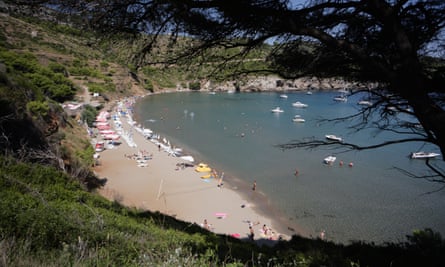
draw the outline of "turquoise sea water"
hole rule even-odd
[[[167,138],[171,143],[183,148],[198,159],[203,160],[219,171],[224,171],[228,183],[236,183],[247,189],[256,179],[259,190],[267,196],[273,206],[289,221],[302,227],[316,237],[320,231],[324,230],[328,239],[338,242],[347,242],[351,240],[362,240],[375,242],[402,241],[416,229],[431,228],[445,235],[445,190],[430,193],[440,189],[442,185],[407,176],[395,167],[417,174],[424,174],[426,168],[422,160],[413,160],[408,158],[409,153],[420,149],[438,152],[436,148],[421,143],[396,145],[367,151],[354,151],[319,149],[310,150],[296,149],[282,151],[275,145],[313,137],[323,140],[326,133],[343,137],[345,141],[366,145],[396,138],[395,134],[379,133],[372,130],[357,133],[349,128],[355,122],[333,123],[321,123],[320,119],[351,115],[360,108],[357,104],[358,96],[345,103],[338,103],[332,100],[336,92],[317,92],[312,95],[301,93],[288,93],[288,99],[280,98],[278,93],[218,93],[214,95],[194,92],[175,93],[151,95],[141,99],[135,106],[135,119],[142,125]],[[337,161],[331,166],[323,164],[322,159],[331,154],[337,155]],[[291,104],[297,100],[310,105],[304,109],[294,108]],[[292,118],[297,114],[306,119],[305,123],[292,123]],[[285,113],[273,114],[270,110],[279,105]],[[434,161],[444,168],[444,164],[439,159]],[[350,161],[355,165],[351,168],[347,166]],[[339,166],[340,161],[344,162],[344,166]],[[298,168],[298,176],[293,175]]]

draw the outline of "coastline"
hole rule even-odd
[[[215,233],[229,235],[242,239],[249,239],[249,225],[253,227],[255,242],[285,239],[289,240],[292,235],[308,236],[307,232],[283,218],[272,208],[266,195],[257,190],[253,191],[249,186],[242,183],[233,177],[226,177],[223,187],[218,186],[219,178],[202,179],[203,174],[195,171],[195,167],[182,167],[186,161],[178,157],[174,157],[143,136],[132,116],[129,114],[125,116],[119,116],[122,143],[100,153],[100,165],[94,168],[99,177],[107,179],[107,184],[98,192],[103,196],[113,201],[117,201],[127,206],[163,213],[188,222],[195,223],[204,227],[204,219],[210,225],[209,230]],[[134,159],[130,159],[129,155],[137,156],[139,154],[151,155],[146,162],[147,166],[141,167]],[[112,115],[116,115],[119,101],[113,108]],[[264,235],[263,224],[270,230]],[[111,125],[116,129],[116,122],[112,120]],[[130,105],[134,105],[134,97]],[[219,176],[222,171],[217,170]],[[200,162],[194,162],[195,166]]]

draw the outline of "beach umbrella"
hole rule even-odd
[[[100,130],[109,130],[111,127],[108,125],[100,125],[96,127]]]
[[[107,130],[100,130],[99,132],[102,134],[115,134],[115,131],[110,129],[105,129]]]

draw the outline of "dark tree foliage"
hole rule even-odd
[[[173,41],[179,36],[187,36],[199,41],[189,48],[180,58],[192,57],[209,48],[216,47],[241,47],[241,54],[272,40],[275,44],[268,58],[271,68],[286,78],[294,78],[309,75],[329,77],[340,76],[356,80],[378,82],[382,87],[369,91],[375,104],[356,115],[363,116],[361,127],[369,123],[369,114],[377,113],[383,120],[373,123],[375,128],[400,132],[400,142],[418,141],[435,144],[445,156],[445,119],[444,102],[445,66],[444,62],[445,16],[445,1],[441,0],[328,0],[306,1],[272,0],[152,0],[139,1],[77,0],[51,1],[35,0],[22,2],[29,4],[50,4],[60,10],[82,17],[89,26],[105,33],[145,33],[150,37],[141,53],[146,53],[152,49],[158,36],[168,34]],[[285,144],[282,148],[311,147],[333,144],[315,140],[307,142],[301,141]],[[419,124],[397,120],[393,110],[404,112],[417,119]],[[368,149],[389,144],[385,143],[366,147],[350,144],[341,144],[354,149]],[[436,174],[445,179],[444,171],[430,166]],[[390,113],[386,107],[393,107]]]

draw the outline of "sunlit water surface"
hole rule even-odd
[[[140,124],[166,137],[172,143],[183,148],[198,159],[204,160],[219,171],[224,171],[228,180],[236,178],[250,185],[256,179],[260,191],[264,193],[287,220],[299,225],[316,237],[322,230],[326,231],[326,237],[337,242],[348,242],[352,240],[365,240],[379,243],[404,241],[416,229],[431,228],[445,235],[445,191],[431,192],[439,190],[442,185],[410,177],[396,168],[421,175],[427,171],[423,160],[412,160],[407,155],[420,149],[438,152],[437,148],[419,143],[404,144],[371,150],[341,153],[344,149],[331,150],[323,149],[306,150],[302,149],[282,150],[275,145],[313,137],[323,140],[326,133],[341,136],[345,141],[365,145],[373,144],[396,138],[394,134],[380,133],[370,130],[358,133],[348,128],[355,122],[335,123],[320,123],[321,118],[333,118],[352,114],[360,108],[357,104],[359,96],[351,97],[346,104],[333,101],[336,92],[317,92],[312,95],[301,93],[289,93],[287,99],[282,98],[276,93],[219,93],[215,94],[182,92],[147,96],[135,104],[135,117]],[[322,163],[322,159],[331,154],[337,155],[337,161],[331,166]],[[304,109],[292,107],[294,101],[300,101],[310,106]],[[296,123],[291,120],[297,114],[305,119],[306,123]],[[284,113],[274,114],[270,110],[278,106],[283,109]],[[444,167],[440,159],[435,159],[436,163]],[[347,166],[350,162],[354,164],[352,168]],[[338,165],[340,161],[345,162],[343,166]],[[298,176],[293,175],[298,168]]]

